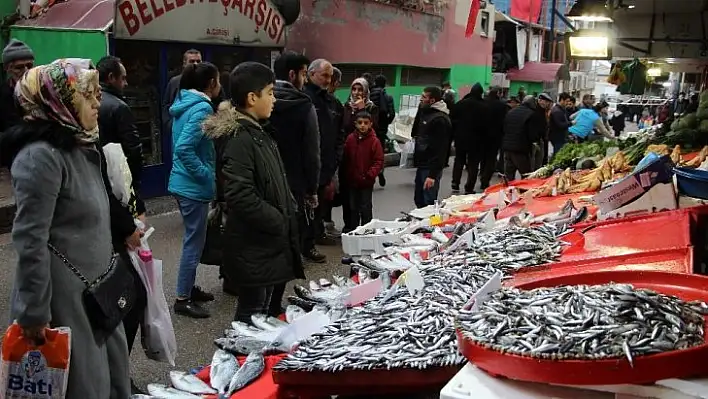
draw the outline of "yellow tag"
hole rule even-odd
[[[441,224],[443,221],[442,217],[439,215],[434,215],[430,217],[430,222],[431,226],[433,226]]]

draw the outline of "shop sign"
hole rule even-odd
[[[116,38],[140,40],[167,41],[254,46],[284,46],[285,26],[282,16],[272,5],[269,0],[117,0],[114,31]]]

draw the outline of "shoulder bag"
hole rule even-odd
[[[85,311],[96,335],[105,338],[113,332],[133,306],[136,296],[133,277],[121,257],[116,254],[112,256],[107,270],[91,283],[68,259],[51,244],[48,244],[49,249],[69,268],[71,272],[81,280],[86,287],[82,294]]]

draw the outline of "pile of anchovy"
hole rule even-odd
[[[565,243],[557,239],[568,231],[564,226],[558,227],[551,224],[545,224],[541,226],[530,228],[520,227],[511,225],[502,230],[495,230],[478,234],[472,245],[443,260],[443,264],[447,265],[461,263],[471,266],[477,266],[486,267],[490,265],[503,272],[512,273],[522,268],[544,264],[555,261],[560,257]]]
[[[646,289],[638,289],[628,284],[566,286],[536,289],[527,291],[505,287],[493,293],[474,311],[460,311],[456,322],[466,338],[480,345],[503,352],[546,359],[598,359],[626,357],[632,366],[634,357],[690,348],[704,343],[704,316],[707,304],[700,302],[685,302],[675,297],[665,295]]]
[[[304,341],[290,354],[276,365],[275,370],[328,371],[410,368],[424,369],[434,367],[462,365],[466,360],[457,350],[454,322],[459,310],[465,305],[471,296],[497,272],[513,269],[509,264],[519,267],[525,262],[532,263],[553,261],[558,255],[557,233],[553,227],[543,226],[539,228],[527,228],[526,234],[517,228],[511,228],[504,233],[495,231],[479,233],[476,243],[471,249],[461,246],[459,251],[439,255],[419,267],[425,284],[421,293],[411,296],[406,288],[398,288],[388,299],[386,291],[359,307],[353,308],[341,319]],[[508,250],[506,255],[511,258],[518,257],[521,252],[530,253],[530,259],[514,261],[505,260],[495,253]],[[493,248],[495,252],[486,263],[480,259],[484,247]],[[507,234],[516,237],[517,248],[502,240]],[[498,243],[496,247],[491,244],[495,239]]]

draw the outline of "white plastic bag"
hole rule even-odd
[[[127,159],[123,152],[121,145],[116,143],[108,143],[103,148],[103,152],[106,159],[108,177],[113,193],[119,201],[126,205],[130,202],[132,187],[132,176],[127,161]]]
[[[0,391],[0,398],[35,399],[63,399],[66,393],[68,382],[71,354],[71,331],[69,327],[61,327],[54,329],[45,329],[46,343],[40,346],[36,346],[25,339],[22,335],[19,325],[13,323],[8,329],[3,338],[2,349],[2,365],[0,369],[0,383],[2,387]]]
[[[166,362],[174,367],[177,350],[177,345],[168,305],[164,294],[162,282],[162,260],[152,259],[152,253],[146,240],[155,229],[151,228],[143,237],[141,247],[134,251],[128,251],[131,259],[145,287],[147,295],[147,306],[142,327],[143,331],[142,345],[146,355],[150,359],[161,362]],[[141,229],[142,223],[136,220],[136,225]]]
[[[414,168],[414,161],[415,141],[411,140],[406,142],[401,146],[399,147],[401,156],[400,159],[400,163],[399,167],[403,169],[409,169]]]

